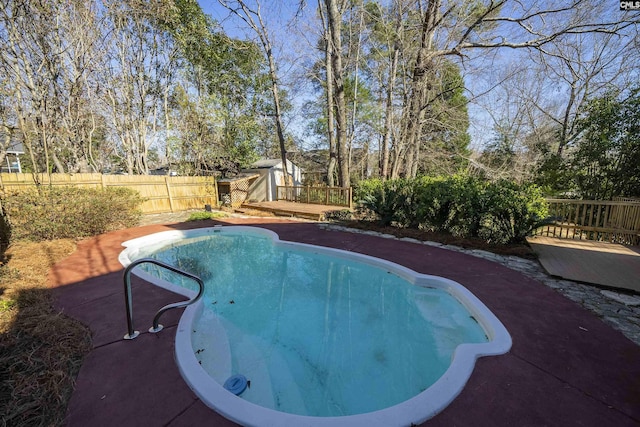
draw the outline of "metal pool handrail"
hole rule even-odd
[[[142,258],[134,261],[125,268],[124,273],[124,285],[126,312],[127,318],[128,332],[123,338],[129,340],[136,338],[139,334],[139,331],[135,331],[133,325],[131,283],[130,274],[133,269],[140,264],[147,263],[153,264],[181,275],[193,280],[198,283],[199,287],[198,294],[190,300],[169,304],[159,309],[153,320],[153,325],[148,331],[152,333],[157,333],[163,329],[163,325],[159,324],[159,318],[165,312],[171,309],[185,307],[194,303],[200,299],[204,292],[204,283],[199,277],[170,265],[154,259],[148,258]]]

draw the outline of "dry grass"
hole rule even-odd
[[[52,265],[75,251],[75,243],[71,240],[57,240],[39,243],[17,242],[10,247],[6,254],[6,262],[0,264],[0,349],[0,418],[3,426],[55,426],[63,424],[67,403],[73,389],[74,379],[81,365],[82,358],[91,348],[89,331],[78,322],[58,313],[52,308],[51,297],[46,285],[47,274]]]

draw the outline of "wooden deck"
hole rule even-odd
[[[541,264],[549,274],[571,280],[595,284],[609,287],[626,289],[640,292],[640,247],[624,246],[619,244],[582,240],[563,239],[537,236],[527,240],[538,256]]]
[[[315,220],[318,221],[323,220],[326,212],[346,209],[345,207],[325,205],[299,203],[280,200],[279,201],[263,202],[245,202],[239,211],[242,211],[242,208],[258,210],[274,213],[274,215],[281,216],[295,217]]]

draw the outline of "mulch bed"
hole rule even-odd
[[[382,226],[372,221],[362,221],[354,220],[352,221],[341,221],[338,224],[343,226],[362,230],[373,231],[393,235],[400,238],[406,237],[416,239],[422,241],[433,241],[449,245],[453,245],[468,249],[478,249],[502,255],[511,255],[533,260],[538,259],[536,255],[527,243],[511,244],[492,244],[478,238],[467,238],[455,236],[448,233],[422,230],[389,226]]]

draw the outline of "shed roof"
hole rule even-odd
[[[259,177],[260,175],[256,173],[253,174],[249,173],[242,173],[234,177],[232,177],[222,178],[217,180],[218,183],[223,183],[227,182],[227,183],[245,180],[249,180],[250,179]]]
[[[16,154],[23,154],[25,153],[23,145],[19,142],[14,139],[10,143],[8,148],[6,151],[7,153]]]

